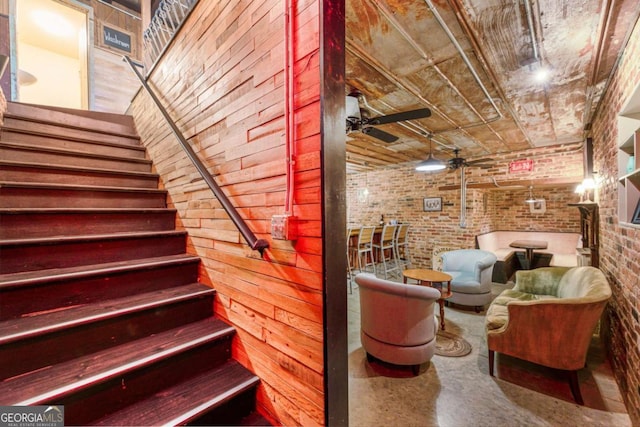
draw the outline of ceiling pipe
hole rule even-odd
[[[489,65],[487,60],[483,54],[482,48],[479,43],[477,38],[477,34],[467,20],[466,14],[460,7],[460,2],[449,2],[449,4],[458,18],[459,25],[460,25],[467,35],[469,41],[472,45],[477,58],[483,66],[483,70],[489,77],[489,78],[493,83],[495,91],[499,94],[499,99],[506,100],[507,96],[499,85],[499,80]],[[507,102],[503,102],[502,106],[508,113],[527,140],[532,148],[534,146],[531,140],[527,137],[527,133],[523,125],[520,121],[518,116],[511,105]],[[505,146],[508,150],[509,148],[505,143]]]
[[[532,46],[534,59],[540,63],[539,50],[538,52],[537,40],[534,29],[531,4],[529,0],[524,0],[525,7],[527,20]]]
[[[370,66],[383,75],[390,81],[396,84],[398,88],[409,92],[443,118],[454,127],[450,129],[436,132],[428,131],[424,130],[419,132],[409,128],[408,129],[423,137],[429,134],[440,134],[454,130],[464,130],[464,128],[456,125],[456,123],[436,106],[432,104],[421,95],[417,89],[410,87],[382,65],[376,59],[369,55],[359,46],[352,40],[347,39],[345,47],[347,51],[364,61]],[[487,121],[480,122],[472,126],[484,125],[491,122]],[[452,148],[443,144],[438,141],[434,141],[448,149]],[[484,150],[489,151],[485,146],[478,142],[478,143]],[[498,120],[502,117],[498,117],[493,120]],[[498,134],[498,139],[502,139]]]
[[[464,165],[460,167],[461,184],[460,187],[461,191],[460,192],[460,219],[459,224],[460,228],[466,228],[466,203],[467,185],[465,177],[465,167]]]
[[[455,37],[446,24],[433,4],[431,0],[424,0],[438,23],[445,32],[454,46],[455,46],[465,63],[471,72],[475,80],[482,90],[485,96],[499,116],[500,118],[504,117],[493,100],[493,99],[484,85],[472,64]]]
[[[467,128],[491,123],[502,118],[498,109],[498,117],[489,120],[485,120],[480,112],[476,110],[470,101],[461,93],[457,87],[440,69],[429,56],[409,34],[395,17],[393,13],[388,10],[388,8],[377,0],[370,0],[374,5],[384,16],[387,20],[403,37],[413,48],[417,52],[426,60],[428,61],[436,72],[455,92],[465,103],[470,110],[477,116],[482,119],[481,123],[464,126],[459,126],[453,129],[440,131],[438,133],[448,132],[454,130],[462,130]],[[497,132],[491,129],[496,136],[501,139]],[[468,66],[475,72],[470,64],[467,63]],[[481,82],[478,83],[482,86]]]

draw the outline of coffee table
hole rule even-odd
[[[427,269],[408,269],[403,271],[403,280],[406,285],[408,279],[417,280],[420,285],[424,285],[436,288],[440,291],[441,297],[437,300],[440,307],[440,325],[442,330],[445,330],[445,322],[444,305],[445,299],[451,297],[452,293],[450,287],[452,276],[443,272]]]

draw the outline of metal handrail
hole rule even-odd
[[[142,65],[133,61],[127,56],[123,56],[123,60],[127,62],[138,78],[144,88],[151,97],[168,123],[179,142],[189,158],[220,203],[251,248],[259,251],[262,257],[264,249],[269,248],[269,243],[263,239],[258,239],[231,203],[226,195],[220,188],[197,155],[191,147],[181,132],[160,101],[136,67],[142,67]]]

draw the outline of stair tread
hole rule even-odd
[[[177,254],[158,257],[148,258],[72,267],[12,273],[4,274],[0,274],[0,290],[5,289],[22,286],[30,286],[48,282],[69,280],[95,276],[101,276],[109,274],[117,274],[135,270],[151,269],[161,266],[175,265],[185,263],[199,262],[199,257],[186,254]]]
[[[13,167],[36,168],[43,169],[64,170],[91,173],[105,173],[117,175],[132,176],[155,178],[159,176],[157,173],[137,171],[131,171],[92,167],[88,167],[68,165],[46,164],[42,164],[30,162],[18,162],[14,161],[0,160],[0,167],[5,166]]]
[[[54,401],[79,389],[111,379],[195,347],[234,333],[235,329],[218,319],[211,317],[206,319],[143,338],[104,350],[8,379],[0,383],[0,405],[34,405]]]
[[[148,237],[153,238],[161,236],[165,236],[187,235],[186,231],[178,230],[156,230],[152,231],[124,232],[103,234],[72,235],[37,237],[32,238],[10,239],[0,239],[0,246],[36,245],[43,245],[64,243],[83,242],[113,240],[118,240],[130,238],[143,238]]]
[[[60,331],[67,328],[112,318],[134,312],[162,306],[191,298],[210,295],[216,292],[212,289],[198,282],[186,285],[178,286],[130,296],[82,305],[65,308],[59,310],[36,314],[29,317],[7,320],[0,322],[0,345],[19,340]]]
[[[133,163],[153,164],[151,160],[147,159],[108,155],[104,154],[90,153],[84,151],[49,147],[46,146],[32,145],[20,143],[13,143],[2,140],[4,141],[0,141],[0,147],[4,147],[9,148],[26,151],[33,151],[51,153],[63,155],[88,158],[92,158],[114,160]]]
[[[127,114],[97,111],[48,105],[44,105],[24,102],[8,101],[7,104],[7,110],[8,110],[15,114],[20,114],[15,110],[28,109],[40,111],[59,112],[84,117],[92,118],[103,122],[114,123],[126,126],[130,128],[135,128],[133,117]]]
[[[88,185],[66,184],[53,183],[31,182],[0,181],[0,188],[41,188],[53,190],[59,189],[60,190],[100,191],[107,191],[120,192],[125,191],[143,193],[166,193],[166,190],[153,188],[121,187]]]
[[[237,362],[230,360],[222,365],[200,375],[180,383],[99,420],[91,424],[98,425],[134,425],[143,426],[166,425],[183,425],[222,404],[235,396],[256,386],[259,381],[257,377]]]
[[[165,212],[176,213],[178,209],[172,208],[0,208],[0,214],[31,214],[36,213],[69,214],[85,213],[90,214],[95,213],[99,214],[104,213],[154,213]]]
[[[0,141],[9,145],[24,145],[23,138],[13,135],[27,135],[33,137],[45,138],[51,140],[64,141],[95,146],[101,146],[115,148],[125,150],[146,152],[146,148],[141,145],[124,144],[113,141],[104,141],[93,139],[62,135],[57,135],[44,132],[29,131],[24,129],[15,128],[10,125],[3,125],[1,129],[4,133]],[[55,148],[51,146],[38,143],[26,144],[28,147],[50,148]]]
[[[33,110],[37,110],[49,112],[52,118],[43,117],[43,113],[28,115],[23,113],[12,111],[11,106],[6,110],[3,117],[35,123],[39,123],[52,125],[64,128],[84,130],[89,130],[92,132],[134,138],[138,137],[136,130],[133,126],[125,125],[90,117],[82,117],[73,114],[36,107],[34,106]],[[79,120],[83,123],[82,125],[69,123],[74,120]]]

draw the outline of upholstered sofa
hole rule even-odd
[[[420,365],[430,360],[434,353],[438,323],[433,306],[441,294],[437,289],[425,286],[398,283],[378,278],[370,273],[360,273],[354,278],[359,287],[361,324],[361,342],[369,360],[373,358],[393,364],[411,366],[415,375],[419,373]]]
[[[489,356],[489,369],[492,376],[494,371],[494,353],[498,352],[552,368],[568,371],[571,390],[577,403],[582,404],[576,371],[584,367],[588,349],[594,329],[611,294],[611,290],[603,273],[595,267],[546,267],[527,271],[523,270],[516,273],[515,287],[504,291],[494,299],[487,312],[485,323]]]
[[[462,249],[442,253],[442,271],[452,276],[451,286],[452,296],[447,298],[447,302],[468,306],[473,306],[478,313],[485,305],[490,303],[492,298],[491,290],[492,284],[492,273],[494,265],[496,261],[496,256],[491,252],[474,249]]]
[[[524,259],[524,250],[513,248],[508,245],[513,242],[519,240],[528,240],[545,241],[548,245],[546,249],[536,250],[535,255],[542,265],[538,266],[554,266],[573,267],[578,265],[577,249],[582,247],[582,241],[581,234],[569,232],[527,231],[494,231],[476,236],[476,248],[494,253],[497,259],[492,278],[493,282],[506,283],[519,268],[518,252]]]

